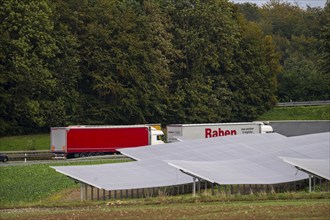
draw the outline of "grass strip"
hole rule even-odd
[[[77,161],[71,162],[65,161],[57,163],[47,164],[37,164],[13,166],[4,166],[0,167],[0,207],[19,206],[35,202],[39,202],[59,191],[77,188],[80,186],[73,181],[73,180],[57,172],[49,166],[87,165],[110,163],[126,162],[131,160],[126,159],[120,160],[110,160]]]

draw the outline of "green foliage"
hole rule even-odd
[[[251,3],[245,2],[247,3],[244,3],[240,4],[238,9],[244,16],[248,21],[258,22],[261,18],[261,11],[257,4]]]
[[[227,120],[230,116],[230,108],[226,102],[229,98],[230,91],[228,89],[222,71],[231,68],[234,49],[238,43],[237,34],[238,36],[237,24],[233,18],[232,11],[228,3],[221,1],[192,1],[188,3],[185,1],[178,1],[174,3],[169,3],[166,7],[174,23],[174,44],[176,48],[181,49],[182,55],[180,59],[173,65],[174,73],[170,87],[171,94],[167,121],[175,123],[184,122],[201,122],[222,121]]]
[[[234,103],[241,103],[233,108],[234,119],[240,118],[238,119],[245,121],[254,120],[257,116],[270,109],[275,105],[276,101],[275,93],[276,87],[276,77],[281,69],[279,62],[279,57],[277,53],[271,36],[263,36],[260,28],[253,22],[246,22],[242,19],[242,40],[236,56],[236,61],[239,66],[237,76],[227,76],[232,79],[231,81],[231,87],[234,92]]]
[[[314,37],[308,38],[301,36],[300,37],[292,36],[291,40],[288,43],[290,44],[286,47],[285,54],[282,56],[286,57],[283,61],[283,67],[285,71],[280,74],[278,79],[279,83],[279,88],[278,95],[282,101],[288,101],[292,100],[294,101],[317,100],[325,100],[329,99],[329,85],[330,81],[329,74],[325,74],[319,70],[318,65],[319,59],[315,59],[315,57],[319,57],[317,49],[319,46],[318,40]]]
[[[295,5],[279,0],[271,0],[266,4],[264,5],[261,12],[262,14],[261,25],[266,34],[270,34],[279,35],[284,37],[289,38],[293,35],[300,35],[307,27],[308,22],[306,24],[302,15],[303,11],[304,10]]]
[[[329,77],[330,69],[330,22],[330,3],[328,0],[324,10],[324,16],[322,20],[321,21],[323,25],[322,24],[321,34],[320,39],[321,37],[321,62],[321,66],[320,70]],[[327,82],[329,87],[330,82],[328,77],[328,81]]]
[[[330,89],[329,85],[330,81],[328,68],[328,53],[326,48],[328,43],[327,30],[327,25],[329,22],[329,12],[327,5],[324,9],[307,7],[306,9],[300,8],[296,5],[291,4],[281,0],[271,0],[261,8],[256,8],[252,5],[248,3],[244,4],[239,7],[249,20],[254,21],[260,26],[265,34],[271,35],[276,45],[276,50],[280,57],[280,63],[283,68],[277,72],[278,89],[276,94],[279,101],[298,101],[325,100],[329,99]]]
[[[325,100],[329,99],[330,89],[329,85],[330,81],[329,74],[320,71],[319,65],[322,59],[319,48],[321,47],[320,34],[322,27],[324,13],[320,9],[314,8],[301,9],[294,5],[277,1],[272,1],[262,9],[265,22],[271,25],[271,32],[274,36],[282,57],[281,62],[283,70],[278,76],[278,82],[279,86],[277,95],[280,101],[291,101]],[[268,28],[262,28],[266,31]]]
[[[236,5],[225,0],[160,1],[112,0],[40,0],[2,0],[0,7],[0,134],[5,135],[38,133],[48,131],[50,126],[65,126],[75,124],[98,124],[181,123],[217,122],[254,120],[262,113],[272,108],[277,100],[298,100],[329,99],[328,48],[328,30],[329,6],[324,9],[313,8],[301,9],[296,6],[276,0],[272,0],[262,8],[252,4]]]
[[[261,58],[266,55],[266,50],[260,52],[263,47],[263,35],[258,27],[249,26],[232,5],[224,1],[189,1],[177,1],[166,6],[171,16],[175,26],[174,39],[174,44],[181,49],[183,55],[179,63],[174,66],[175,71],[174,80],[170,88],[172,94],[170,102],[168,122],[196,123],[201,122],[253,120],[259,114],[270,108],[275,102],[274,93],[275,89],[274,78],[275,72],[267,67],[268,60]],[[275,63],[279,61],[274,59]]]
[[[65,11],[77,11],[72,15],[62,15],[72,17],[69,24],[78,35],[79,47],[81,77],[78,90],[80,95],[79,104],[81,106],[78,120],[82,123],[105,124],[126,124],[143,123],[154,120],[160,121],[163,117],[166,105],[167,87],[168,81],[171,74],[168,65],[172,58],[171,34],[167,32],[166,16],[160,10],[157,4],[150,2],[141,3],[134,1],[97,1],[90,3],[83,1],[78,7],[64,3]]]
[[[0,26],[0,53],[1,61],[0,65],[1,83],[1,104],[1,112],[2,118],[1,122],[5,124],[1,129],[1,133],[20,133],[24,130],[32,131],[45,126],[47,118],[52,116],[49,110],[49,99],[54,95],[54,89],[56,86],[52,72],[48,67],[47,60],[52,58],[58,49],[52,36],[53,25],[50,19],[52,12],[48,6],[47,1],[24,1],[4,0],[1,5],[0,16],[1,23]],[[15,127],[16,131],[7,131],[10,126]],[[29,127],[28,129],[22,127]]]

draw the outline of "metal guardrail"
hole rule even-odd
[[[50,150],[21,150],[17,151],[1,151],[1,153],[8,154],[23,154],[27,153],[31,154],[32,152],[32,154],[45,153],[50,153]]]
[[[326,100],[324,101],[311,101],[295,102],[281,102],[277,103],[277,106],[280,107],[286,107],[303,106],[313,106],[326,105],[330,105],[330,100]]]
[[[9,159],[9,161],[21,161],[28,162],[26,161],[45,160],[51,160],[56,161],[56,158],[53,158],[52,152],[48,150],[34,150],[32,151],[4,151],[0,152],[3,153],[7,155]],[[112,155],[94,156],[86,157],[69,159],[69,161],[79,160],[83,160],[104,159],[128,159],[129,157],[119,154],[110,154]],[[60,158],[63,159],[65,158]]]
[[[50,151],[44,150],[37,150],[33,151],[9,151],[1,152],[7,155],[9,159],[9,161],[19,161],[24,160],[22,161],[33,160],[50,160],[52,159],[52,155]]]

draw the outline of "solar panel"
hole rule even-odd
[[[57,171],[81,182],[83,182],[101,189],[112,190],[145,188],[178,185],[192,182],[192,177],[179,171],[179,167],[211,181],[218,182],[223,184],[266,183],[271,183],[288,182],[307,178],[305,174],[300,172],[296,173],[292,167],[277,157],[281,156],[297,158],[322,159],[329,159],[329,133],[310,135],[289,138],[276,134],[262,134],[231,136],[181,142],[137,148],[125,149],[120,150],[123,153],[139,161],[117,164],[92,165],[84,166],[71,166],[53,167]],[[171,167],[166,161],[171,161]]]
[[[324,178],[330,180],[330,163],[329,159],[315,159],[297,158],[281,157],[285,162],[306,171],[307,172]]]
[[[257,160],[237,159],[236,160],[216,161],[207,162],[195,161],[167,161],[170,165],[179,169],[196,177],[198,177],[213,183],[223,184],[227,185],[232,184],[274,184],[295,181],[308,178],[306,174],[302,172],[297,173],[297,170],[284,163],[279,159],[265,163],[261,163]]]
[[[178,185],[192,182],[192,178],[182,173],[178,170],[170,166],[163,161],[155,160],[150,160],[146,161],[141,161],[113,164],[92,165],[80,166],[56,166],[52,167],[57,171],[74,179],[100,189],[111,190],[138,189],[141,188],[147,188]]]
[[[232,136],[193,140],[182,142],[172,143],[153,146],[138,148],[129,148],[120,150],[121,153],[137,160],[158,159],[170,159],[177,160],[175,159],[198,160],[207,160],[208,157],[217,157],[213,160],[217,160],[221,157],[227,157],[225,159],[234,159],[248,156],[252,156],[258,153],[274,150],[278,150],[280,146],[276,143],[284,143],[287,137],[274,133],[270,134],[264,134],[242,135]]]

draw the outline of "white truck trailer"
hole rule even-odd
[[[265,133],[269,133],[273,132],[272,127],[261,122],[241,122],[239,123],[220,123],[198,124],[171,124],[167,126],[167,142],[169,143],[192,139],[199,139],[217,137],[233,135],[248,134]]]

